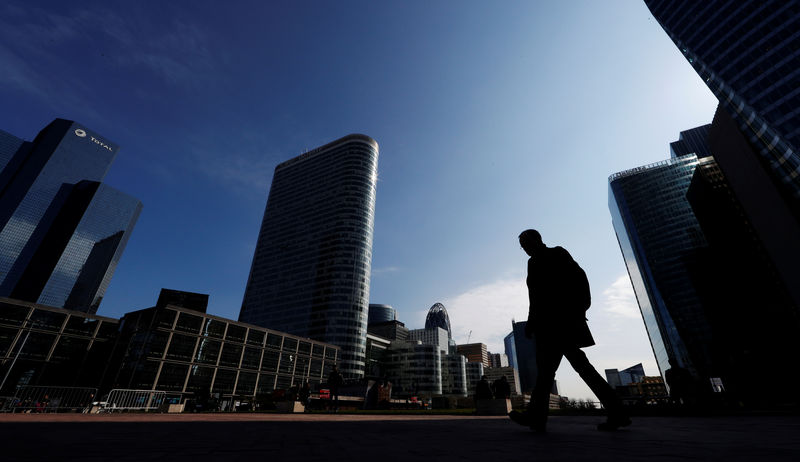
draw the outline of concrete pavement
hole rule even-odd
[[[0,460],[169,460],[325,461],[340,460],[362,461],[477,460],[493,462],[523,460],[529,461],[680,460],[768,461],[800,460],[800,417],[637,417],[630,428],[613,433],[598,432],[595,427],[602,418],[583,416],[551,416],[548,435],[536,435],[502,417],[341,415],[321,414],[288,415],[266,414],[133,414],[99,415],[67,414],[0,414]]]

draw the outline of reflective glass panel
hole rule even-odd
[[[203,331],[203,335],[211,337],[219,338],[223,338],[225,331],[226,324],[220,321],[211,319],[207,319],[204,326]]]
[[[184,361],[191,361],[194,350],[197,337],[174,333],[172,337],[166,357],[168,359]]]
[[[187,365],[168,363],[164,363],[159,376],[157,387],[158,390],[169,391],[173,391],[182,392],[189,366]]]
[[[229,343],[224,343],[223,346],[222,353],[220,358],[219,365],[224,366],[235,367],[239,367],[239,360],[240,362],[243,347],[241,345]]]
[[[226,336],[226,340],[229,340],[243,343],[245,338],[246,328],[230,324],[228,328]]]
[[[181,313],[175,326],[175,330],[177,330],[195,334],[199,331],[201,326],[203,323],[203,318],[198,316],[193,315],[186,313]]]
[[[232,393],[236,376],[236,370],[219,369],[217,372],[212,391],[213,393],[230,394]]]
[[[216,364],[219,354],[221,342],[219,341],[206,338],[201,338],[198,347],[196,357],[196,362],[207,364]]]
[[[254,391],[257,374],[255,373],[245,372],[243,371],[239,373],[238,381],[236,388],[236,393],[242,395],[252,395]]]
[[[0,302],[0,323],[5,324],[20,326],[26,318],[30,309],[29,307],[5,303]]]

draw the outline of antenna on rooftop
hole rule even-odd
[[[469,344],[470,338],[471,338],[472,330],[470,330],[468,334],[468,338],[466,343]]]

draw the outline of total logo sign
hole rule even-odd
[[[108,150],[113,152],[112,148],[107,144],[93,136],[87,134],[85,130],[81,129],[74,130],[75,135],[82,138],[86,138],[88,136],[91,141]]]

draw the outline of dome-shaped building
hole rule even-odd
[[[427,315],[425,325],[425,329],[430,329],[438,327],[447,331],[448,339],[452,339],[452,334],[448,314],[443,304],[439,303],[435,303],[430,309]]]

